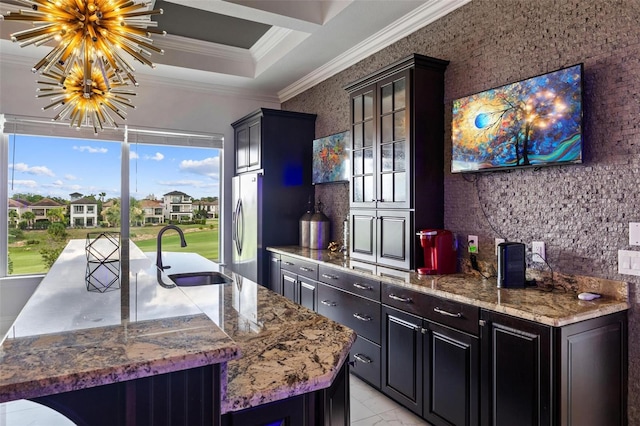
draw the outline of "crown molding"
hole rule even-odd
[[[187,90],[196,91],[203,94],[220,95],[272,103],[280,103],[279,99],[275,94],[263,93],[248,89],[244,89],[225,85],[220,85],[162,76],[154,75],[153,70],[145,70],[144,74],[141,72],[136,74],[136,78],[142,86],[165,87],[183,90]],[[20,67],[25,67],[25,72],[29,72],[37,59],[19,55],[7,54],[2,54],[2,61],[3,63]],[[34,73],[34,80],[37,79],[38,74]]]
[[[420,29],[441,18],[472,0],[432,0],[399,19],[331,61],[278,92],[279,102],[285,102],[364,59]]]

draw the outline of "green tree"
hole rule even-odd
[[[8,214],[10,219],[10,223],[12,227],[15,227],[17,223],[19,220],[19,215],[17,211],[12,209],[13,210],[9,210]]]
[[[35,219],[35,214],[31,211],[25,211],[22,215],[22,219],[26,221],[29,227],[33,224],[33,220]]]
[[[64,210],[61,208],[54,208],[52,209],[48,209],[46,214],[48,219],[52,222],[63,222],[65,218]]]
[[[141,206],[140,202],[131,196],[130,201],[130,221],[132,225],[139,226],[144,223],[144,211]]]
[[[46,246],[39,251],[46,267],[49,268],[53,265],[63,250],[66,243],[67,232],[63,223],[57,222],[53,222],[49,227],[47,231],[48,236]]]

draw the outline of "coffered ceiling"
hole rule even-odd
[[[288,99],[461,6],[471,0],[155,0],[153,7],[164,9],[164,14],[157,17],[159,27],[168,33],[166,37],[156,37],[154,43],[165,50],[164,55],[153,55],[152,59],[158,66],[154,69],[139,65],[136,72],[159,79],[170,79],[176,84],[182,81],[186,84],[241,90],[267,96],[276,96],[282,102]],[[0,21],[0,61],[22,61],[41,57],[51,48],[30,46],[23,48],[9,41],[9,34],[22,29],[28,24]],[[25,7],[14,0],[5,0],[0,6],[2,12]]]

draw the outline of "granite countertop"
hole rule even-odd
[[[166,287],[173,282],[163,273],[159,275],[155,263],[155,253],[141,253],[134,244],[130,245],[129,292],[124,289],[103,293],[87,292],[85,285],[84,240],[72,240],[19,315],[0,348],[0,402],[23,398],[29,398],[137,378],[209,364],[223,363],[222,413],[234,411],[329,387],[345,361],[356,337],[353,331],[290,301],[230,271],[221,270],[235,281],[229,284],[192,287]],[[170,273],[220,270],[218,265],[196,254],[180,252],[163,253],[163,264],[171,266]]]
[[[357,261],[344,256],[340,253],[333,253],[326,250],[314,250],[293,246],[269,247],[269,251],[323,264],[408,289],[468,304],[492,311],[498,312],[552,326],[562,326],[629,309],[628,298],[628,286],[625,282],[578,276],[570,276],[554,273],[555,287],[552,291],[543,291],[538,288],[514,289],[505,289],[497,288],[495,278],[485,279],[479,275],[467,274],[438,275],[424,276],[414,272],[394,271]],[[592,301],[582,301],[577,298],[577,293],[587,291],[602,293],[603,297]]]

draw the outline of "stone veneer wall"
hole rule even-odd
[[[318,114],[315,136],[320,137],[347,130],[349,126],[349,98],[343,86],[413,52],[451,61],[445,76],[445,225],[465,241],[467,234],[480,235],[480,261],[492,264],[494,238],[499,236],[526,243],[529,251],[531,240],[545,241],[548,261],[555,271],[628,281],[630,285],[629,342],[629,424],[640,424],[640,331],[638,286],[640,278],[617,274],[617,249],[628,249],[628,222],[640,221],[640,24],[640,4],[638,0],[597,1],[557,0],[474,0],[458,10],[399,41],[283,104],[283,109]],[[457,98],[574,64],[584,62],[584,164],[478,175],[474,183],[449,173],[451,103]],[[340,192],[323,185],[316,187],[316,199],[321,198],[333,223],[332,239],[340,239],[341,223],[348,210],[348,184]]]

